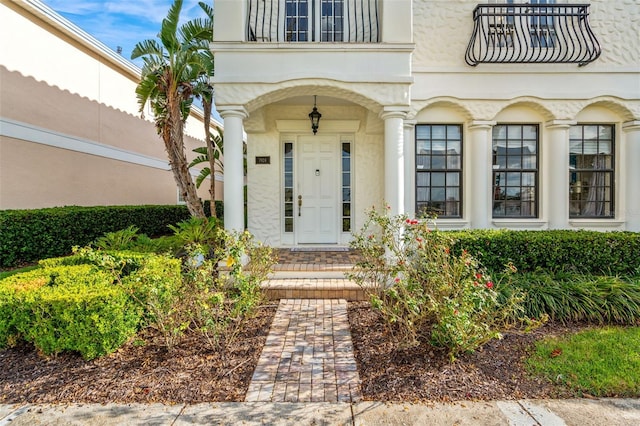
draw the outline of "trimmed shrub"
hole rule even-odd
[[[169,234],[168,226],[190,218],[186,206],[166,205],[168,206],[127,206],[81,207],[74,206],[32,210],[0,210],[0,267],[10,267],[47,258],[70,254],[72,246],[84,246],[109,232],[113,232],[132,226],[137,227],[140,232],[152,237]]]
[[[531,231],[491,230],[467,230],[463,231],[445,231],[457,240],[454,246],[456,254],[466,250],[481,261],[483,266],[492,272],[501,272],[506,264],[511,263],[521,272],[532,272],[540,269],[553,272],[562,270],[597,275],[632,275],[640,273],[640,233],[626,232],[611,232],[560,230]]]
[[[110,272],[100,271],[91,265],[76,265],[45,268],[16,275],[0,281],[0,310],[3,318],[3,325],[0,331],[0,342],[4,347],[13,338],[18,336],[33,343],[43,353],[47,355],[56,354],[66,350],[77,351],[87,360],[112,352],[135,333],[140,319],[140,310],[122,288],[113,285],[114,277]]]
[[[14,275],[0,281],[0,347],[7,346],[19,338],[33,342],[39,350],[48,355],[68,351],[77,351],[87,360],[112,352],[136,333],[141,326],[143,317],[148,322],[155,321],[155,316],[172,309],[181,285],[181,263],[179,259],[159,255],[128,252],[107,252],[86,248],[77,250],[74,256],[42,260],[40,269]]]

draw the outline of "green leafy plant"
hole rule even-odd
[[[189,220],[183,221],[175,225],[169,225],[169,227],[174,233],[175,238],[181,246],[185,248],[191,245],[200,245],[204,249],[203,253],[210,257],[212,252],[220,245],[220,235],[218,222],[216,218],[190,218]]]
[[[601,276],[562,272],[551,273],[543,271],[503,275],[497,278],[499,292],[506,295],[515,289],[525,295],[522,302],[525,316],[533,318],[543,318],[547,316],[554,321],[567,322],[585,321],[596,324],[638,324],[640,320],[640,278],[623,279],[619,277]]]
[[[454,241],[448,234],[432,230],[430,219],[418,220],[410,219],[402,215],[391,217],[374,209],[369,212],[368,219],[362,230],[354,235],[352,247],[360,251],[363,260],[357,264],[351,277],[369,292],[372,306],[382,315],[400,345],[412,346],[428,338],[435,345],[447,348],[452,361],[461,352],[471,351],[491,339],[500,337],[500,329],[507,326],[520,299],[515,295],[500,303],[492,281],[487,272],[480,267],[478,261],[466,251],[457,256],[450,251]]]
[[[127,250],[133,247],[138,236],[139,228],[133,225],[121,230],[113,232],[109,232],[97,239],[93,244],[98,248],[106,250]]]

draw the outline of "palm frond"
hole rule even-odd
[[[162,43],[169,52],[173,52],[180,48],[180,44],[177,38],[179,19],[183,3],[183,0],[175,0],[168,12],[167,17],[163,19],[159,36]]]
[[[162,46],[155,40],[149,39],[136,43],[131,54],[131,59],[136,59],[142,56],[151,56],[164,57],[164,50]]]
[[[196,179],[196,187],[199,188],[202,183],[205,179],[211,175],[210,168],[208,167],[204,167],[200,172]]]
[[[214,11],[213,7],[209,4],[204,2],[198,2],[199,5],[205,13],[210,21],[213,22],[214,16]]]
[[[206,154],[206,147],[202,147],[205,151],[203,155],[198,156],[192,160],[188,167],[190,168],[203,163],[207,163],[209,162],[208,157]],[[197,148],[192,151],[195,151],[199,148]]]

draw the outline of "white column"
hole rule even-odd
[[[404,137],[403,120],[406,115],[406,109],[399,107],[385,107],[380,116],[384,121],[385,134],[384,147],[385,158],[384,161],[384,173],[385,189],[384,193],[385,201],[390,207],[390,215],[404,214]]]
[[[415,180],[415,130],[416,120],[404,120],[404,185],[405,189],[404,198],[405,213],[411,217],[415,217],[415,195],[416,191]]]
[[[638,196],[640,185],[640,169],[639,165],[640,159],[640,119],[623,123],[622,129],[625,134],[625,147],[624,145],[625,159],[621,160],[625,162],[625,168],[623,177],[626,190],[624,194],[626,206],[625,212],[626,230],[636,232],[640,232],[640,196]]]
[[[244,231],[244,170],[243,163],[243,121],[248,115],[245,109],[240,106],[229,106],[227,107],[219,107],[218,110],[224,121],[224,139],[223,143],[224,153],[224,225],[226,230],[240,231]]]
[[[546,143],[541,144],[542,157],[543,161],[538,167],[542,184],[539,190],[542,203],[541,207],[547,220],[549,229],[568,229],[569,213],[569,128],[576,122],[568,120],[553,120],[546,123],[547,136],[543,139]]]
[[[491,133],[496,121],[472,121],[469,127],[470,140],[467,145],[469,153],[464,163],[470,168],[466,174],[469,178],[465,179],[469,184],[465,199],[467,203],[462,206],[471,223],[469,227],[477,229],[485,229],[490,227],[490,220],[492,216],[491,196],[492,194],[492,160]]]

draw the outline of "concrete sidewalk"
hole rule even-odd
[[[47,425],[186,425],[194,424],[211,425],[458,425],[521,425],[632,426],[640,425],[640,399],[572,399],[568,400],[532,400],[477,402],[463,402],[447,404],[390,404],[378,402],[340,403],[271,403],[263,402],[217,403],[189,405],[136,404],[122,405],[113,404],[101,405],[84,404],[60,405],[0,405],[0,426]]]

